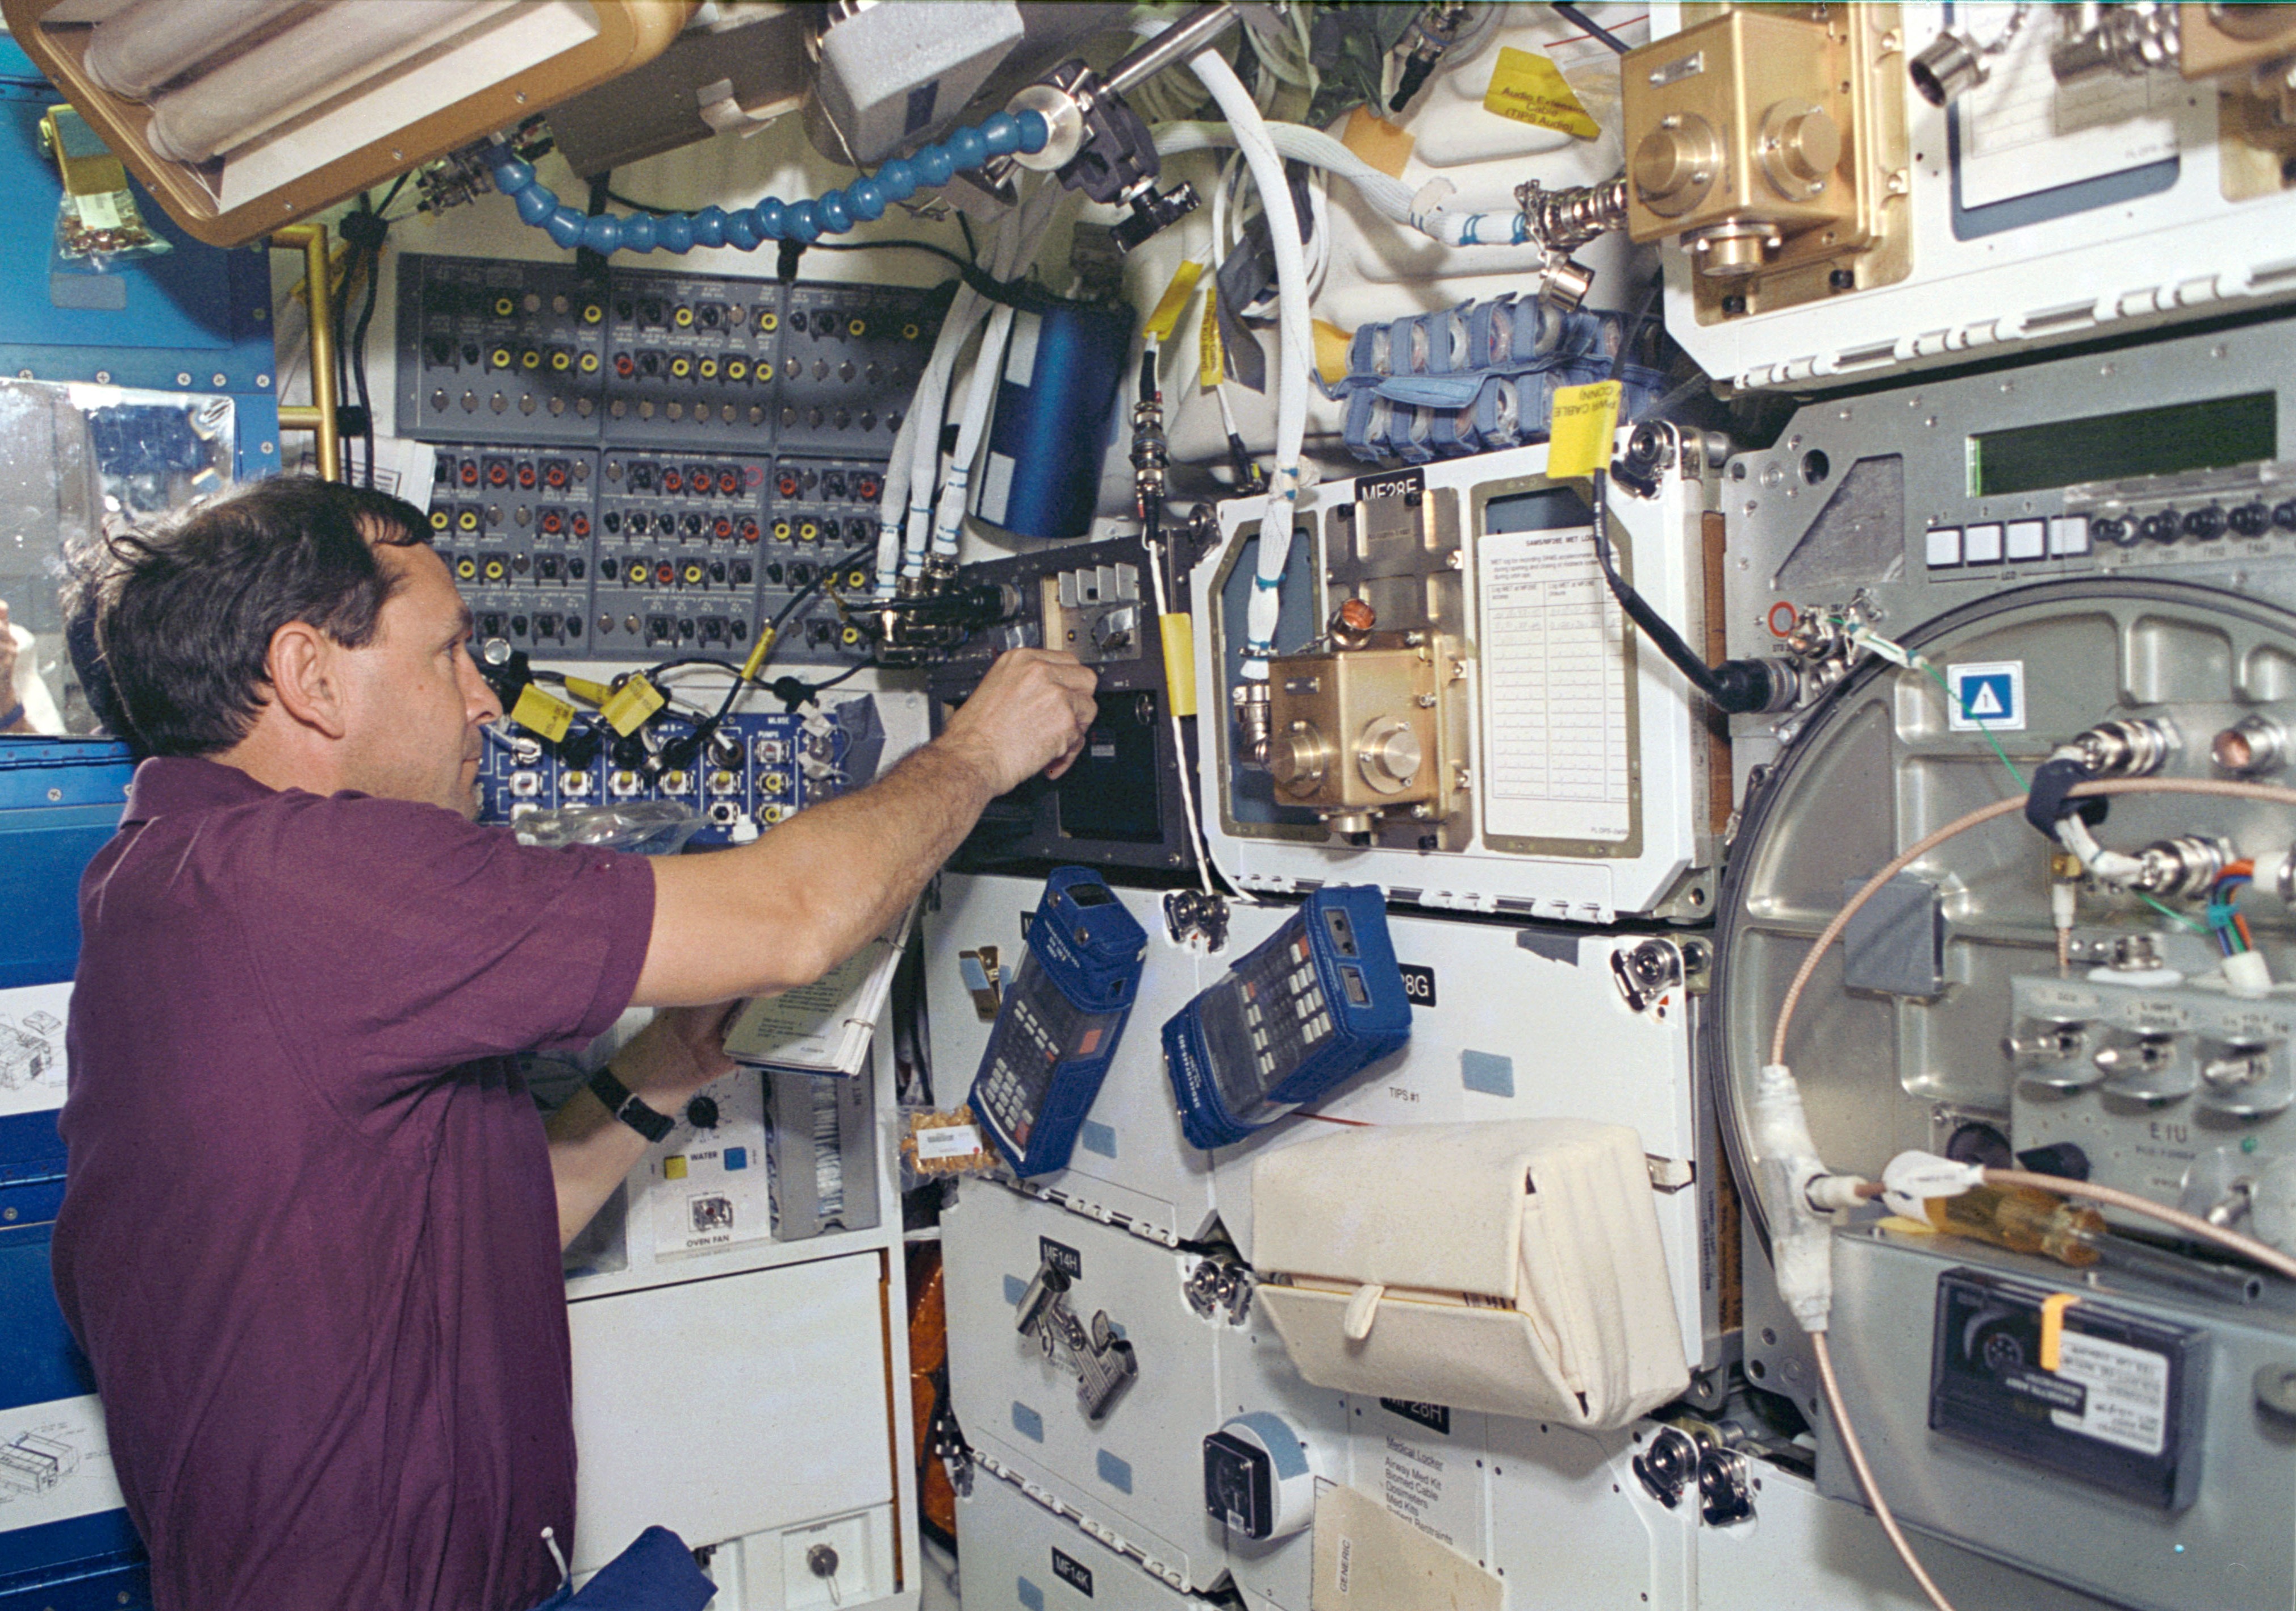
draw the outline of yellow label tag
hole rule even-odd
[[[1199,334],[1199,378],[1201,390],[1210,390],[1216,389],[1225,378],[1225,355],[1217,321],[1216,288],[1207,285]]]
[[[1317,372],[1327,384],[1336,385],[1345,379],[1349,371],[1349,353],[1352,339],[1348,332],[1322,319],[1311,320],[1311,333]]]
[[[1184,719],[1198,712],[1193,645],[1192,616],[1177,612],[1160,615],[1159,619],[1168,695],[1172,714]]]
[[[1622,387],[1620,382],[1610,381],[1560,389],[1554,394],[1551,421],[1547,475],[1557,479],[1587,476],[1609,465]]]
[[[1202,265],[1190,259],[1181,262],[1145,324],[1144,333],[1160,342],[1169,340],[1202,272]]]
[[[636,732],[651,716],[666,703],[666,696],[642,676],[634,676],[601,705],[601,713],[616,732],[626,736]]]
[[[1551,59],[1512,47],[1502,47],[1483,103],[1485,110],[1518,122],[1563,132],[1588,140],[1598,137],[1600,131]]]
[[[2078,1295],[2068,1293],[2054,1293],[2044,1299],[2041,1307],[2038,1364],[2046,1371],[2055,1372],[2060,1367],[2062,1325],[2064,1311],[2079,1301]]]
[[[1371,166],[1394,178],[1402,179],[1415,143],[1414,136],[1398,126],[1380,118],[1365,107],[1357,107],[1350,115],[1341,136],[1343,145]]]
[[[613,694],[611,685],[570,675],[564,678],[564,686],[570,694],[594,706],[603,705]]]
[[[521,692],[509,715],[512,720],[554,744],[563,739],[569,731],[576,711],[575,707],[545,690],[540,685],[529,682]]]

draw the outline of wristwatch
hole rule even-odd
[[[588,1088],[607,1111],[651,1142],[660,1142],[672,1130],[676,1120],[650,1107],[619,1080],[609,1067],[602,1067],[588,1080]]]

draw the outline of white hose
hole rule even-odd
[[[1391,221],[1416,230],[1447,245],[1505,245],[1537,247],[1529,235],[1528,222],[1519,210],[1488,212],[1451,211],[1440,204],[1451,193],[1447,181],[1438,181],[1419,190],[1371,166],[1332,136],[1304,125],[1277,122],[1262,124],[1277,152],[1287,160],[1300,161],[1349,180],[1372,208]],[[1160,156],[1235,146],[1239,142],[1232,126],[1203,121],[1162,124],[1152,132]]]
[[[939,497],[931,538],[933,555],[953,560],[959,551],[959,538],[972,467],[996,393],[1015,311],[1010,304],[999,304],[992,314],[975,362],[954,453]]]
[[[1226,61],[1209,49],[1191,58],[1189,63],[1226,116],[1261,195],[1275,261],[1279,306],[1275,466],[1259,539],[1258,572],[1247,614],[1245,677],[1255,682],[1267,678],[1267,662],[1280,617],[1280,593],[1303,475],[1302,461],[1313,360],[1306,266],[1297,216],[1282,160],[1253,100]]]

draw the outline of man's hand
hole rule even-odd
[[[1015,648],[1000,656],[975,690],[951,718],[939,742],[968,755],[993,783],[992,793],[1000,796],[1041,771],[1054,778],[1064,773],[1081,752],[1097,711],[1094,695],[1098,675],[1064,652]]]
[[[737,1065],[722,1049],[725,1026],[740,1003],[720,1003],[700,1007],[663,1008],[610,1060],[611,1068],[624,1085],[658,1112],[675,1115],[694,1094],[711,1082],[733,1072]]]

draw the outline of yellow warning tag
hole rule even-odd
[[[1551,420],[1547,475],[1558,479],[1587,476],[1609,465],[1622,387],[1620,382],[1606,382],[1560,389],[1554,393]]]
[[[1207,285],[1199,335],[1199,387],[1205,390],[1215,390],[1225,378],[1225,355],[1217,321],[1216,288]]]
[[[1349,371],[1349,352],[1352,339],[1349,333],[1322,319],[1311,320],[1311,331],[1317,372],[1327,384],[1336,385],[1345,379]]]
[[[1600,127],[1584,108],[1554,62],[1546,57],[1512,47],[1502,47],[1482,105],[1487,111],[1519,122],[1563,132],[1589,141],[1599,136]]]
[[[1202,265],[1190,259],[1181,262],[1145,324],[1144,333],[1160,342],[1169,340],[1202,272]]]
[[[2038,1363],[2042,1369],[2051,1372],[2059,1370],[2063,1316],[2065,1310],[2079,1301],[2079,1295],[2060,1292],[2051,1295],[2042,1301],[2040,1314],[2040,1329]]]
[[[1171,713],[1181,718],[1192,717],[1197,712],[1192,617],[1183,612],[1163,613],[1159,619],[1168,694]]]
[[[616,732],[626,736],[636,732],[651,716],[666,703],[666,696],[642,676],[634,676],[601,705],[601,713]]]
[[[521,692],[510,713],[510,719],[554,744],[564,739],[576,713],[575,707],[545,690],[540,685],[529,682]]]
[[[1412,135],[1397,125],[1379,118],[1367,108],[1359,106],[1353,111],[1341,134],[1341,142],[1349,150],[1378,170],[1396,179],[1402,179],[1415,142]]]
[[[570,694],[594,706],[602,705],[613,695],[611,685],[569,675],[564,679],[564,686]]]

